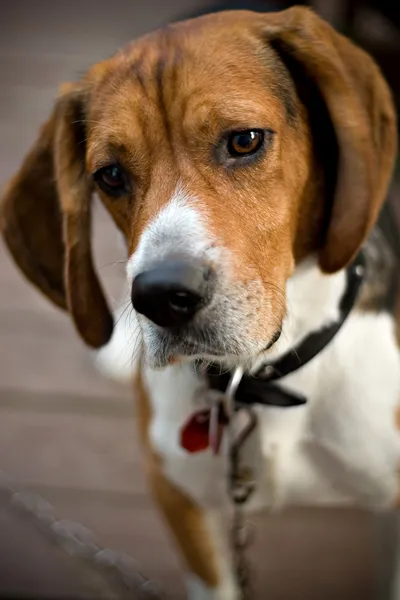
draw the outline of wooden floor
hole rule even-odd
[[[60,517],[76,520],[91,528],[103,545],[127,552],[137,559],[146,575],[158,578],[173,600],[182,599],[181,568],[147,492],[141,468],[140,450],[135,431],[135,418],[129,390],[119,388],[102,379],[95,371],[90,353],[78,339],[67,317],[54,308],[24,281],[11,262],[4,247],[0,244],[0,467],[26,489],[36,491],[52,503]],[[10,176],[33,140],[40,123],[46,118],[59,83],[76,78],[90,64],[107,56],[126,41],[162,23],[188,9],[188,0],[104,1],[11,0],[2,10],[0,28],[0,185]],[[332,511],[295,511],[262,521],[252,551],[259,600],[367,600],[372,597],[380,550],[374,519],[365,513]],[[8,509],[7,496],[0,488],[0,594],[23,593],[43,598],[83,597],[85,593],[77,573],[64,556],[45,541],[43,535]],[[122,279],[122,267],[114,262],[123,257],[116,233],[100,207],[96,207],[95,247],[99,269],[112,298],[117,298]]]

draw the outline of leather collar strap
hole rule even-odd
[[[306,403],[306,397],[278,386],[273,383],[300,369],[322,351],[331,341],[342,327],[356,302],[365,272],[365,259],[363,253],[359,253],[356,259],[348,268],[346,272],[346,288],[339,305],[340,315],[339,320],[319,330],[311,333],[296,347],[289,351],[274,362],[266,362],[253,374],[248,373],[244,375],[238,388],[235,398],[239,405],[258,404],[285,407],[297,406]],[[207,368],[206,373],[211,388],[224,392],[231,377],[231,372],[221,373],[221,366],[212,365]]]

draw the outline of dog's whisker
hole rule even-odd
[[[128,259],[120,259],[122,260],[112,261],[99,265],[99,270],[109,267],[114,267],[120,265],[126,265],[128,261]]]

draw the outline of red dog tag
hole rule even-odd
[[[206,409],[198,412],[191,416],[181,430],[180,442],[182,447],[190,453],[205,451],[210,445],[215,455],[219,452],[224,428],[228,421],[223,409],[222,403],[217,403],[210,409]]]
[[[200,411],[192,415],[181,430],[181,438],[180,442],[182,447],[190,453],[200,452],[208,448],[209,444],[209,432],[210,410],[206,409],[207,410]]]

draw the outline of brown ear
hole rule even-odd
[[[317,87],[327,108],[334,130],[338,146],[338,161],[335,192],[328,220],[327,229],[319,256],[320,266],[326,273],[334,272],[346,266],[356,254],[375,222],[386,194],[392,172],[397,146],[397,132],[395,111],[389,89],[378,67],[371,57],[337,32],[309,9],[302,7],[295,7],[282,12],[267,15],[265,31],[268,40],[274,48],[302,66],[304,73]]]
[[[16,262],[30,281],[57,305],[70,311],[79,332],[88,345],[95,347],[103,346],[111,336],[113,324],[102,290],[94,270],[90,242],[91,185],[85,173],[85,147],[84,116],[85,94],[74,86],[68,85],[64,90],[63,96],[58,100],[50,118],[43,127],[34,146],[25,159],[21,168],[6,188],[0,204],[0,226],[7,245]]]

